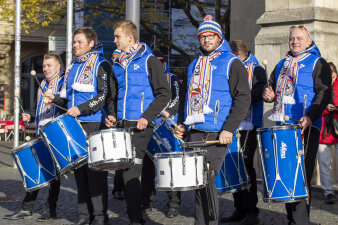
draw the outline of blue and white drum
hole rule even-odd
[[[78,120],[71,116],[64,114],[55,118],[50,122],[41,128],[41,133],[43,138],[56,162],[59,169],[60,173],[66,173],[83,165],[87,162],[88,155],[87,151],[86,134]]]
[[[170,126],[170,121],[165,120],[161,120],[163,121],[158,122],[157,126],[154,128],[153,135],[148,145],[148,154],[153,158],[156,153],[177,152],[183,151],[182,150],[182,146],[181,146],[183,142],[182,140],[175,137],[173,133],[174,133],[174,129]]]
[[[16,148],[11,151],[11,155],[23,179],[23,184],[26,191],[33,191],[41,188],[47,185],[59,175],[56,165],[52,158],[51,154],[40,137],[36,138]]]
[[[271,128],[263,128],[257,129],[257,137],[262,167],[263,181],[263,200],[266,202],[292,202],[306,200],[308,197],[308,192],[306,184],[306,178],[304,164],[304,155],[301,132],[299,125],[285,125],[283,126],[275,126]]]
[[[245,166],[242,152],[240,144],[240,137],[236,137],[236,134],[234,134],[233,140],[228,150],[223,163],[220,171],[217,176],[215,181],[217,192],[222,193],[233,193],[244,189],[248,187],[249,183],[247,172]]]

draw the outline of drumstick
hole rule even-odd
[[[176,123],[174,123],[174,121],[169,117],[168,116],[168,121],[169,119],[175,128],[176,129],[178,129],[178,127]]]
[[[203,141],[189,142],[185,142],[180,145],[181,146],[190,148],[188,147],[204,147],[210,144],[215,144],[219,143],[219,140],[216,140],[212,141]]]
[[[267,81],[267,88],[269,88],[270,87],[269,82],[267,70],[267,66],[268,62],[265,58],[262,62],[263,66],[264,65]]]
[[[36,71],[35,70],[31,70],[31,73],[30,73],[35,79],[42,93],[44,93],[43,89],[42,89],[41,85],[36,76]]]
[[[65,111],[66,113],[67,111],[67,109],[54,103],[49,103],[56,107]]]
[[[295,119],[290,118],[289,116],[284,116],[284,120],[287,121],[289,120],[300,123],[300,121]]]

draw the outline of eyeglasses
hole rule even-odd
[[[207,35],[200,35],[199,38],[201,40],[205,40],[207,38],[209,40],[213,40],[216,35],[217,34],[211,34]]]
[[[291,31],[295,28],[304,29],[307,31],[307,29],[305,25],[293,25],[289,27],[290,32]]]

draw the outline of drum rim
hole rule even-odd
[[[167,155],[172,155],[174,159],[175,158],[179,158],[177,157],[183,155],[183,151],[178,151],[180,152],[169,152],[155,153],[153,157],[156,158],[170,158],[168,157],[161,157]],[[203,156],[206,155],[207,151],[208,150],[193,151],[195,150],[188,150],[190,151],[185,151],[185,154],[190,155],[192,155],[192,153],[198,153],[202,154],[199,156]]]
[[[53,119],[39,129],[42,131],[48,126],[52,123],[53,123],[60,118],[62,118],[66,116],[67,116],[69,115],[65,113],[56,117],[52,118]],[[75,119],[77,118],[72,117]]]
[[[281,130],[290,130],[294,128],[300,128],[300,125],[296,124],[287,124],[283,125],[277,125],[270,128],[266,127],[258,128],[255,130],[258,132],[270,131]]]
[[[197,186],[181,187],[172,188],[168,187],[160,187],[156,185],[158,184],[155,184],[155,189],[159,191],[187,191],[201,189],[205,187],[207,186],[205,185],[207,185],[205,181],[203,181],[203,184]]]
[[[36,143],[42,141],[43,143],[43,139],[39,136],[31,140],[30,141],[23,144],[17,147],[12,149],[11,152],[15,153],[19,151],[27,148],[28,147],[32,146]]]
[[[125,159],[121,161],[113,160],[103,160],[97,161],[93,163],[91,162],[90,164],[88,161],[88,166],[95,169],[102,170],[114,170],[122,168],[129,168],[136,164],[135,163],[134,159],[129,159],[129,160],[126,158],[122,158]],[[125,163],[131,165],[128,167],[119,167],[103,168],[96,168],[98,164],[99,165],[111,164],[112,163]],[[101,162],[105,162],[106,163],[101,163]]]
[[[108,128],[110,129],[105,129],[96,131],[92,133],[88,136],[88,139],[92,136],[102,133],[106,133],[112,130],[121,131],[122,131],[126,133],[131,134],[124,128]]]

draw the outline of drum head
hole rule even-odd
[[[167,152],[163,153],[157,153],[153,156],[156,158],[171,158],[169,157],[175,158],[179,158],[183,157],[183,152]],[[200,155],[204,155],[206,154],[206,150],[202,150],[200,151],[185,151],[185,155],[189,157],[191,156],[198,155],[198,156]]]
[[[52,120],[43,126],[42,126],[40,130],[42,131],[43,130],[51,124],[56,121],[68,115],[68,114],[65,113],[57,117],[53,118],[52,119]]]
[[[282,125],[274,126],[271,128],[258,128],[257,131],[258,133],[263,132],[271,131],[280,130],[289,130],[296,129],[300,128],[300,125],[294,124],[286,124]]]
[[[39,135],[37,138],[35,138],[32,140],[17,147],[12,150],[13,153],[17,152],[23,149],[27,149],[25,148],[30,147],[39,142],[43,140],[42,139]]]
[[[90,134],[88,137],[89,139],[92,136],[102,133],[110,133],[119,132],[123,132],[130,133],[128,132],[127,131],[127,130],[123,128],[111,128],[107,129],[96,131]]]

